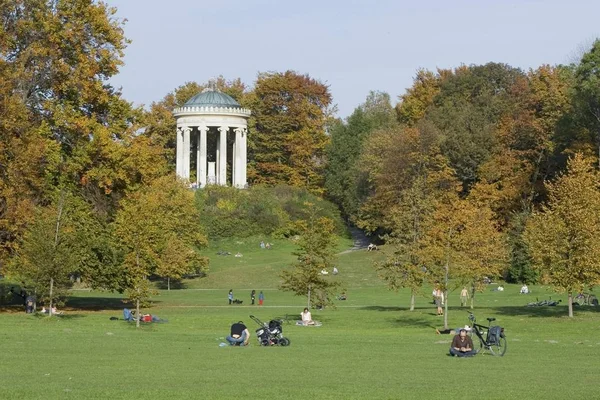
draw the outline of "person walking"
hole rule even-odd
[[[253,289],[251,292],[251,305],[255,305],[256,293],[255,289],[254,291]]]
[[[469,298],[469,295],[466,287],[463,287],[463,288],[460,294],[461,307],[463,307],[467,305],[467,302]]]
[[[258,299],[259,299],[259,306],[262,306],[264,301],[264,296],[263,291],[260,291]]]
[[[437,314],[438,316],[442,316],[443,315],[443,311],[442,307],[444,304],[444,294],[442,290],[438,287],[436,290],[435,295],[435,301],[437,310]]]
[[[228,298],[229,304],[230,306],[233,302],[234,297],[233,295],[233,291],[231,288],[228,294]]]

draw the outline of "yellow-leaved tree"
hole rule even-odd
[[[445,301],[444,328],[448,329],[448,290],[452,288],[466,285],[471,287],[473,296],[471,296],[472,306],[475,292],[482,290],[483,278],[487,276],[498,276],[504,265],[507,253],[503,236],[498,229],[494,220],[492,211],[489,206],[476,202],[471,199],[461,199],[458,194],[449,191],[440,197],[439,204],[429,221],[427,230],[421,241],[420,256],[430,270],[431,278],[443,283]]]
[[[573,293],[600,283],[600,199],[599,174],[592,166],[592,160],[588,160],[578,152],[568,162],[566,173],[561,175],[553,182],[546,183],[548,194],[548,202],[528,222],[525,233],[525,239],[530,249],[534,265],[541,273],[543,281],[568,294],[568,316],[573,317]]]
[[[136,315],[140,316],[140,306],[151,294],[148,277],[153,274],[169,279],[181,277],[184,273],[206,268],[208,264],[207,260],[199,256],[196,250],[206,245],[207,241],[201,230],[199,213],[194,202],[194,194],[172,176],[167,176],[158,179],[134,192],[122,201],[115,223],[115,233],[125,250],[124,266],[128,298],[136,304]]]

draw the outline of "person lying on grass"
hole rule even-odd
[[[471,338],[467,334],[467,329],[461,328],[458,335],[455,336],[452,342],[449,352],[451,356],[464,357],[468,357],[473,356],[476,354],[473,348],[473,343]]]
[[[249,332],[247,328],[242,321],[238,321],[240,322],[234,323],[231,327],[231,331],[230,336],[227,336],[226,340],[233,346],[237,345],[241,346],[245,346],[248,344],[250,336]]]

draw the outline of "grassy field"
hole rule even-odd
[[[245,255],[241,259],[211,255],[211,272],[207,278],[184,282],[183,290],[161,291],[150,313],[169,319],[169,323],[147,325],[136,331],[134,324],[108,320],[112,316],[121,316],[122,304],[118,295],[78,290],[70,300],[64,316],[50,318],[28,315],[8,307],[0,316],[0,340],[3,358],[0,364],[0,399],[225,399],[242,398],[285,399],[414,399],[438,397],[448,399],[502,398],[537,399],[598,398],[598,361],[600,354],[600,310],[590,307],[577,309],[575,319],[566,318],[566,306],[539,308],[524,307],[524,303],[540,298],[567,299],[543,287],[534,287],[531,295],[519,295],[517,286],[507,285],[504,292],[487,291],[477,296],[474,310],[480,322],[493,315],[506,330],[509,351],[501,358],[485,354],[467,360],[446,356],[451,337],[434,333],[443,324],[430,303],[429,289],[418,299],[416,311],[407,311],[408,292],[388,292],[377,279],[370,263],[380,254],[363,251],[343,254],[339,259],[340,274],[336,277],[348,291],[348,301],[337,303],[337,308],[313,312],[313,318],[323,322],[322,328],[284,325],[284,334],[292,340],[289,347],[259,348],[254,336],[248,348],[219,347],[233,321],[244,320],[252,333],[257,327],[247,316],[252,313],[264,320],[301,312],[305,300],[277,290],[277,273],[293,259],[291,242],[276,242],[272,251],[260,250],[255,242],[244,243],[223,242],[207,251],[207,255],[222,249]],[[459,326],[468,323],[466,309],[460,309],[457,291],[450,296],[450,326]],[[264,290],[266,298],[264,307],[248,306],[251,289]],[[245,303],[240,306],[227,306],[227,293],[230,288]],[[340,251],[349,243],[340,243]]]

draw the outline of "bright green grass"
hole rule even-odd
[[[408,292],[390,293],[377,281],[370,265],[371,258],[379,255],[362,251],[340,256],[340,279],[348,289],[349,300],[337,304],[337,310],[313,311],[313,318],[324,322],[320,328],[284,325],[284,334],[291,339],[291,347],[258,347],[254,335],[248,348],[219,347],[232,322],[243,319],[253,334],[256,326],[247,316],[252,313],[263,319],[301,312],[304,300],[276,290],[277,276],[251,266],[252,248],[244,251],[245,266],[215,260],[213,274],[219,273],[227,283],[220,286],[216,278],[189,282],[188,287],[214,289],[161,291],[151,312],[170,320],[165,324],[147,325],[138,330],[124,321],[110,321],[109,316],[121,316],[120,296],[78,291],[69,304],[78,308],[61,317],[38,317],[17,313],[0,313],[0,340],[3,358],[0,364],[0,398],[37,399],[305,399],[421,399],[425,398],[468,399],[474,398],[533,399],[597,398],[600,348],[600,311],[592,308],[577,309],[574,319],[566,318],[566,307],[536,308],[522,307],[526,302],[550,296],[566,300],[541,287],[534,287],[532,296],[518,295],[518,286],[508,285],[505,292],[487,292],[477,295],[475,312],[481,322],[493,315],[506,330],[509,351],[503,358],[483,355],[470,359],[459,359],[446,356],[451,336],[435,334],[434,327],[442,327],[441,317],[436,317],[428,295],[419,296],[415,312],[407,311]],[[451,293],[449,321],[452,327],[467,324],[466,310],[458,308],[458,295]],[[283,268],[287,243],[267,255],[257,255],[255,260]],[[265,290],[266,300],[263,308],[248,306],[250,290]],[[245,303],[241,306],[227,306],[226,295],[230,287]],[[243,269],[254,271],[248,280],[236,277]],[[101,305],[104,311],[89,311],[89,305]]]

